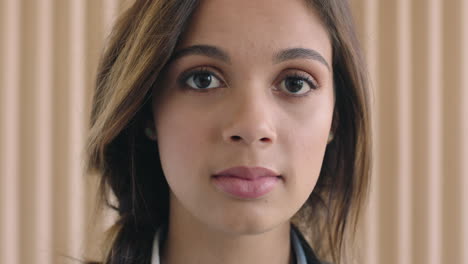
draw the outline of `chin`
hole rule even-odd
[[[264,233],[269,231],[280,225],[284,220],[277,217],[271,216],[267,214],[260,215],[256,214],[236,213],[233,210],[232,212],[223,216],[214,218],[218,221],[209,221],[210,226],[224,233],[237,236],[242,235],[256,235]]]

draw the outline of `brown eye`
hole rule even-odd
[[[200,90],[211,88],[216,88],[221,86],[221,81],[215,76],[210,72],[206,71],[197,71],[192,73],[191,73],[187,76],[185,80],[185,84],[193,88],[193,89]]]
[[[280,89],[281,89],[294,96],[302,96],[308,93],[312,90],[317,89],[317,87],[309,77],[307,77],[299,75],[294,75],[290,76],[287,76],[280,84]]]
[[[285,81],[285,87],[287,90],[292,92],[295,93],[301,90],[304,86],[304,81],[300,79],[294,78],[287,78]]]

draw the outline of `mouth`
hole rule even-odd
[[[251,178],[239,176],[231,175],[214,175],[212,176],[213,178],[228,177],[235,178],[244,180],[249,181],[253,181],[261,179],[259,178],[270,177],[275,177],[279,179],[282,179],[283,177],[282,175],[274,176],[264,176],[255,178]]]
[[[229,175],[214,175],[212,178],[212,182],[216,188],[222,192],[239,199],[245,199],[249,200],[254,199],[258,199],[272,192],[282,179],[282,175],[274,176],[265,176],[253,178],[249,178],[233,176]]]
[[[258,178],[265,177],[275,177],[280,176],[280,174],[270,169],[262,167],[255,167],[239,166],[237,167],[233,167],[219,172],[214,175],[217,176],[229,176],[234,177],[251,180]]]

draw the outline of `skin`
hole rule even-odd
[[[153,100],[153,110],[155,134],[153,139],[157,140],[163,170],[170,187],[170,200],[169,233],[161,252],[162,262],[166,264],[191,263],[259,263],[280,264],[293,263],[294,259],[290,245],[290,220],[299,210],[313,190],[319,175],[330,131],[335,100],[333,91],[332,50],[326,30],[315,11],[302,0],[275,1],[267,0],[208,0],[202,2],[193,17],[188,29],[177,47],[176,52],[193,45],[210,45],[222,49],[230,57],[227,62],[201,54],[193,54],[180,57],[169,64],[163,80],[153,93],[161,95]],[[268,194],[256,199],[239,199],[217,189],[212,182],[212,174],[234,166],[262,166],[275,171],[282,176],[275,188]],[[316,59],[298,58],[275,63],[272,58],[280,51],[289,48],[305,48],[317,51],[329,66]],[[210,87],[204,92],[199,92],[193,82],[196,74],[184,84],[177,80],[184,73],[201,67],[212,73]],[[291,73],[309,77],[318,87],[314,90],[304,82],[301,91],[288,90],[285,81]],[[307,96],[299,97],[293,95],[308,92]]]

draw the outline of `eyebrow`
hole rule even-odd
[[[216,46],[206,45],[194,45],[176,51],[170,60],[173,61],[189,55],[202,55],[216,59],[226,63],[230,65],[231,61],[229,55],[224,51]],[[330,66],[321,54],[315,50],[311,49],[301,48],[289,48],[280,51],[273,56],[273,61],[275,64],[289,60],[298,59],[309,59],[317,61],[321,63],[325,66],[330,70]]]
[[[303,48],[289,48],[291,49],[286,49],[282,50],[275,55],[273,60],[275,63],[279,63],[287,60],[298,59],[310,59],[315,60],[321,63],[326,66],[329,71],[330,67],[328,63],[320,53],[315,50]]]
[[[196,45],[181,49],[175,52],[176,53],[172,56],[171,61],[173,61],[181,58],[182,57],[192,55],[202,55],[216,59],[224,62],[230,64],[230,60],[229,56],[226,52],[219,48],[215,46],[207,45]]]

